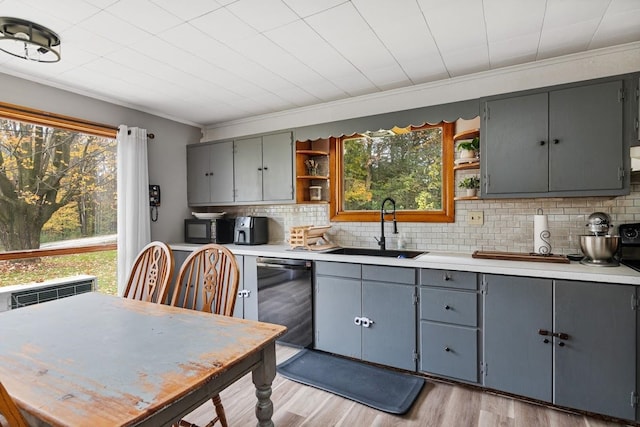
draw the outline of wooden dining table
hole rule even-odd
[[[258,426],[272,426],[271,384],[275,376],[275,340],[287,330],[284,326],[215,315],[192,310],[122,298],[94,292],[83,294],[0,313],[0,378],[30,424],[48,426],[155,426],[171,425],[246,374],[251,371],[257,398],[255,407]]]

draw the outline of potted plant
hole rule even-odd
[[[477,153],[479,149],[479,136],[472,139],[473,140],[460,142],[457,147],[460,152],[460,158],[468,159],[477,158]]]
[[[461,188],[466,189],[466,196],[475,196],[480,185],[480,181],[478,176],[469,176],[461,179],[458,185]]]

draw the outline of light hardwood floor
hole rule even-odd
[[[410,411],[402,416],[387,414],[318,389],[296,383],[277,375],[272,386],[273,392],[274,413],[272,418],[276,427],[318,426],[377,427],[389,426],[452,427],[479,426],[484,427],[536,427],[541,426],[564,427],[599,427],[623,425],[561,411],[455,385],[428,381]],[[254,408],[256,400],[251,376],[247,375],[220,394],[230,427],[256,426]],[[200,425],[206,425],[213,407],[209,402],[190,415],[189,420]],[[279,363],[297,353],[298,349],[277,345],[277,359]]]

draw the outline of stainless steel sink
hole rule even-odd
[[[368,248],[344,247],[332,249],[323,253],[346,255],[358,255],[375,256],[395,258],[403,258],[412,259],[427,253],[423,251],[399,250],[392,250],[390,249],[384,250]]]

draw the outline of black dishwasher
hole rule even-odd
[[[257,257],[258,292],[258,321],[285,325],[288,329],[287,333],[280,338],[278,342],[299,347],[311,347],[313,343],[312,286],[312,261],[303,260]]]

